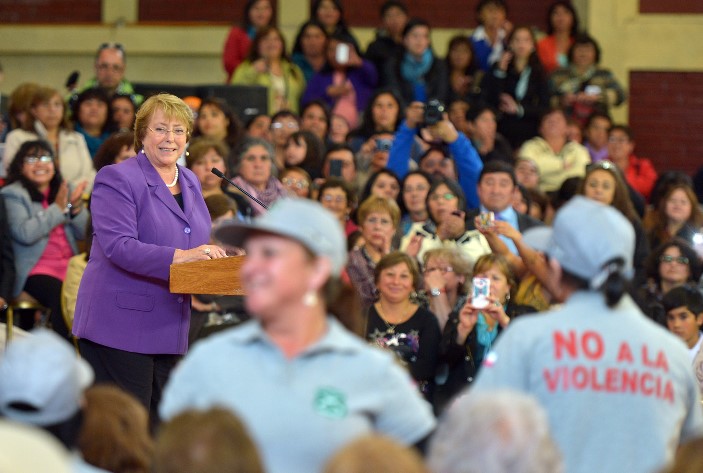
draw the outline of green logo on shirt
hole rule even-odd
[[[344,394],[333,388],[319,388],[314,399],[314,407],[317,412],[326,417],[333,418],[344,418],[347,414],[347,409],[346,400]]]

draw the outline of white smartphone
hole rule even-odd
[[[482,308],[487,307],[489,303],[490,287],[490,278],[485,278],[473,277],[472,306],[478,308]]]
[[[339,43],[336,48],[335,57],[336,61],[340,64],[347,64],[349,60],[350,50],[350,45],[343,43]]]

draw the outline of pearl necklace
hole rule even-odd
[[[179,173],[178,166],[176,166],[175,171],[175,175],[174,179],[171,184],[167,184],[165,185],[169,188],[173,188],[178,183]]]

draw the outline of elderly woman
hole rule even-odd
[[[97,382],[111,382],[133,394],[150,410],[152,426],[157,419],[156,410],[162,391],[171,369],[186,351],[190,311],[190,295],[169,292],[169,269],[172,264],[226,257],[224,250],[214,245],[207,245],[210,233],[210,218],[200,190],[200,183],[192,172],[175,164],[184,151],[193,128],[193,113],[181,99],[169,94],[158,94],[147,99],[138,112],[135,127],[135,148],[140,150],[137,156],[115,166],[105,166],[97,177],[91,204],[94,234],[91,256],[79,288],[73,330],[79,341],[80,353],[94,368]]]
[[[450,399],[473,381],[481,364],[497,338],[515,316],[537,311],[532,306],[518,305],[511,301],[511,295],[517,287],[516,280],[505,258],[497,254],[488,254],[479,258],[473,268],[474,278],[489,278],[490,284],[489,305],[480,309],[472,305],[472,298],[468,298],[462,308],[453,310],[443,331],[440,349],[440,358],[435,399],[435,408],[439,413]]]
[[[278,199],[287,195],[286,190],[276,176],[276,168],[273,161],[274,151],[270,143],[264,140],[256,138],[249,138],[242,143],[237,154],[237,163],[232,172],[237,176],[232,180],[238,185],[260,201],[267,207]],[[256,216],[262,213],[266,210],[258,203],[252,200],[251,205]]]
[[[19,297],[23,292],[32,297],[51,310],[50,320],[54,330],[65,338],[70,336],[62,315],[61,300],[61,287],[66,275],[69,259],[79,252],[76,240],[84,238],[88,214],[85,210],[81,196],[86,183],[71,190],[62,177],[49,143],[42,141],[27,141],[21,145],[9,166],[8,183],[1,191],[4,197],[10,234],[14,253],[16,278],[12,297]]]
[[[239,273],[246,295],[245,306],[254,319],[219,335],[199,342],[180,365],[167,388],[160,412],[166,420],[189,408],[205,409],[219,405],[236,412],[242,419],[262,454],[266,471],[273,473],[305,473],[321,471],[326,460],[344,444],[373,431],[387,434],[404,444],[415,444],[428,435],[435,424],[429,408],[415,391],[408,376],[388,354],[368,346],[341,326],[340,322],[328,314],[328,306],[347,256],[345,237],[335,216],[313,201],[304,199],[282,199],[250,225],[232,222],[215,230],[215,237],[226,244],[246,248],[247,258]]]
[[[39,87],[34,93],[29,111],[31,116],[27,118],[22,127],[11,131],[6,138],[6,145],[3,157],[3,163],[7,169],[22,143],[39,139],[45,140],[50,144],[53,157],[58,165],[62,177],[70,184],[77,186],[83,181],[88,181],[88,188],[92,188],[95,172],[90,153],[83,135],[72,130],[66,116],[66,107],[60,92],[50,87]]]
[[[432,395],[441,333],[435,316],[429,311],[413,301],[410,296],[419,286],[421,280],[416,261],[403,252],[392,252],[382,258],[375,267],[374,278],[379,295],[378,301],[369,308],[367,317],[365,335],[371,343],[394,352],[402,364],[406,366],[424,396],[430,401]]]
[[[458,312],[465,303],[471,283],[472,266],[457,248],[437,248],[425,253],[423,259],[423,278],[425,293],[428,297],[428,308],[437,318],[441,330],[443,330],[452,312]]]
[[[374,269],[383,256],[390,253],[394,235],[400,219],[400,210],[394,201],[378,196],[372,196],[364,200],[359,208],[357,215],[364,243],[350,251],[349,262],[346,269],[350,280],[359,295],[363,308],[367,309],[376,301],[378,293],[374,279]]]

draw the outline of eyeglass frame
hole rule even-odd
[[[444,267],[423,268],[423,274],[428,274],[435,271],[440,271],[443,275],[449,272],[454,272],[454,268],[452,266],[448,265]]]
[[[168,129],[161,127],[157,127],[155,129],[148,126],[146,127],[156,135],[162,137],[166,137],[169,133],[173,133],[173,135],[179,137],[188,135],[188,129],[179,130],[173,129]],[[183,133],[178,133],[181,132]]]
[[[666,255],[662,255],[658,258],[660,263],[675,263],[683,265],[688,265],[690,262],[689,258],[683,255],[678,256]]]
[[[52,165],[54,162],[53,156],[47,154],[43,154],[40,156],[27,156],[23,157],[23,163],[33,165],[40,163],[47,164],[51,163]]]

